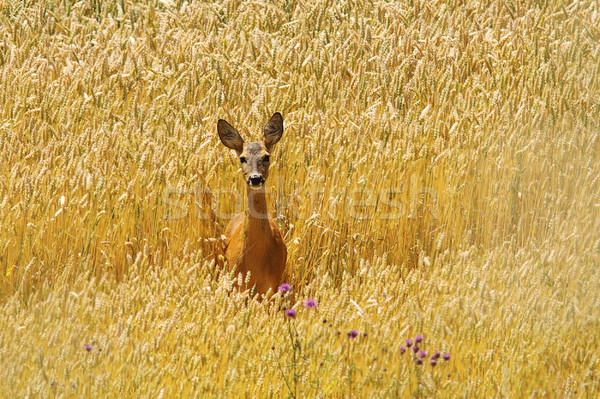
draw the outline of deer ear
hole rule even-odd
[[[270,152],[272,147],[281,139],[283,132],[283,119],[281,114],[278,112],[272,116],[267,124],[264,129],[264,143],[268,151]]]
[[[227,147],[235,150],[238,155],[242,153],[243,149],[243,145],[244,141],[236,129],[223,119],[218,120],[217,128],[219,137],[222,143]]]

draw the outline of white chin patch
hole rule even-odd
[[[262,188],[263,186],[262,182],[261,184],[256,186],[254,185],[249,185],[250,188],[254,190],[258,190]]]

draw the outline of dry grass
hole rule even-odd
[[[207,397],[410,397],[593,397],[600,389],[600,177],[600,11],[597,1],[396,2],[262,1],[191,2],[0,1],[0,396],[7,397]],[[294,287],[293,296],[259,304],[231,290],[231,276],[216,277],[215,241],[243,197],[236,159],[217,142],[216,122],[221,116],[254,137],[274,111],[282,111],[287,129],[273,156],[269,202],[289,246],[287,280]],[[452,359],[435,367],[417,366],[408,354],[398,354],[401,341],[422,332],[428,350],[450,351]],[[286,305],[299,311],[295,321],[286,321],[279,307]],[[300,303],[310,296],[320,303],[317,309],[304,309]],[[290,336],[297,332],[301,350],[294,351]],[[345,337],[351,328],[362,333],[353,341]]]

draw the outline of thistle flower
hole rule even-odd
[[[418,353],[418,357],[421,358],[425,358],[427,355],[426,351],[422,350],[421,349]]]
[[[406,341],[406,345],[407,347],[411,347],[413,344],[413,340],[409,339],[407,340]]]
[[[355,329],[352,330],[347,333],[348,338],[353,339],[357,337],[358,335],[358,331]]]
[[[403,346],[401,346],[399,350],[400,352],[400,354],[404,354],[406,350],[407,349]]]
[[[437,363],[436,359],[432,358],[431,357],[430,363],[432,367],[434,367],[438,364]]]
[[[286,310],[285,315],[286,317],[291,318],[295,318],[296,316],[296,312],[295,310],[290,308],[291,309]]]
[[[413,352],[416,353],[421,349],[416,345],[412,347]]]
[[[85,344],[84,346],[85,350],[89,352],[93,349],[93,345],[89,344]]]
[[[417,343],[421,343],[423,340],[423,336],[420,334],[415,337],[415,342]]]
[[[304,303],[304,306],[307,308],[316,308],[317,306],[317,304],[315,300],[311,299],[307,299]]]
[[[440,351],[435,351],[433,355],[432,354],[432,359],[433,359],[437,360],[441,355]]]
[[[449,353],[445,353],[443,356],[443,359],[446,361],[448,361],[450,358],[451,357]]]
[[[283,293],[290,291],[291,291],[291,286],[287,283],[283,283],[279,286],[278,290]]]
[[[418,358],[416,358],[416,362],[418,365],[422,365],[423,364],[422,359]]]

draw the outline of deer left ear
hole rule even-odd
[[[239,156],[242,153],[244,141],[236,129],[224,120],[220,119],[218,122],[217,127],[219,137],[223,144],[227,147],[235,150]]]
[[[268,151],[270,152],[273,146],[281,139],[283,132],[283,119],[281,114],[278,112],[272,116],[267,124],[264,129],[264,143]]]

